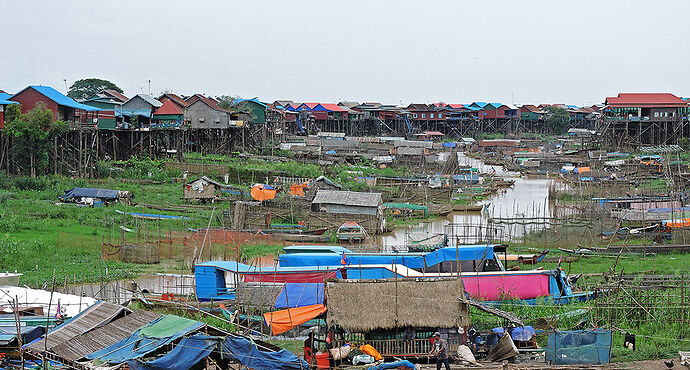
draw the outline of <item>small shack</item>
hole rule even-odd
[[[206,176],[202,176],[192,181],[188,182],[183,185],[183,198],[187,200],[203,200],[201,201],[213,200],[221,197],[221,190],[229,188],[229,186],[221,184]]]
[[[450,352],[466,341],[465,334],[458,333],[458,328],[466,329],[470,326],[469,304],[465,298],[462,280],[453,278],[445,279],[392,279],[366,281],[356,280],[329,280],[326,284],[327,325],[349,332],[348,339],[336,339],[335,348],[342,346],[347,341],[355,347],[365,344],[370,344],[384,356],[424,356],[431,351],[434,332],[438,331],[447,342]],[[367,309],[362,311],[362,302],[367,302]]]
[[[71,189],[65,190],[65,194],[58,197],[59,201],[76,203],[81,205],[96,206],[119,201],[128,204],[134,196],[130,191],[114,190],[110,189],[88,188],[73,188]]]
[[[383,216],[383,203],[381,193],[373,193],[327,190],[319,190],[316,194],[311,204],[310,221],[310,226],[315,227],[324,227],[335,228],[340,226],[346,221],[354,221],[364,228],[370,233],[382,233],[385,228],[385,222]]]

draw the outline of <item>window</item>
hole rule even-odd
[[[442,117],[442,113],[439,113],[438,116],[439,119],[443,118]]]
[[[659,117],[659,112],[654,112],[654,117]]]
[[[432,118],[434,118],[434,114],[432,113],[430,114],[430,118],[434,119]]]
[[[424,118],[426,118],[426,114],[424,113],[422,113],[421,117]]]
[[[417,118],[417,113],[414,113],[413,116],[415,118]]]

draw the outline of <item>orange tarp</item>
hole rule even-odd
[[[290,194],[294,196],[297,196],[304,197],[304,189],[305,185],[303,184],[293,184],[291,185],[290,186]]]
[[[670,220],[664,221],[664,226],[666,227],[673,228],[677,228],[690,227],[690,218],[686,218],[684,219]]]
[[[260,201],[274,199],[276,195],[277,189],[267,189],[262,185],[258,184],[253,186],[250,193],[253,199]]]
[[[327,310],[325,305],[321,304],[317,304],[307,306],[287,309],[273,312],[264,313],[264,320],[269,327],[270,325],[273,335],[277,335],[283,333],[320,315]]]

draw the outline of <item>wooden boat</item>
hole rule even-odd
[[[351,221],[346,221],[338,228],[336,236],[339,242],[345,242],[352,243],[359,242],[363,242],[366,238],[366,233],[364,229],[357,222]]]
[[[548,254],[549,250],[543,250],[541,253],[532,255],[523,255],[509,254],[505,255],[501,254],[497,254],[498,259],[504,262],[517,262],[519,263],[533,265],[542,261],[547,254]]]

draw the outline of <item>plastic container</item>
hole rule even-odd
[[[315,354],[317,369],[330,369],[330,356],[329,352],[318,352]]]

